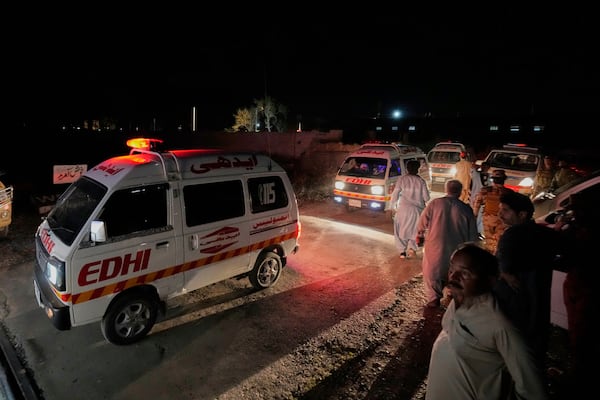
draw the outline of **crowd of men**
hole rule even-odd
[[[408,223],[416,234],[414,242],[423,247],[422,263],[424,288],[427,300],[426,308],[443,308],[442,329],[433,347],[429,369],[427,399],[500,399],[509,398],[548,399],[549,395],[546,379],[547,353],[549,340],[552,275],[554,268],[568,272],[563,289],[568,318],[570,342],[572,394],[576,396],[591,391],[593,363],[600,354],[600,346],[593,338],[592,324],[595,315],[600,315],[600,301],[593,294],[593,285],[600,277],[599,268],[595,267],[591,252],[599,237],[600,218],[593,199],[587,199],[580,195],[573,195],[566,209],[557,213],[556,220],[544,225],[535,222],[532,199],[535,194],[563,185],[576,176],[565,163],[546,158],[538,171],[531,196],[524,195],[504,186],[506,172],[498,169],[489,174],[489,165],[471,166],[446,183],[444,196],[430,200],[422,191],[422,182],[414,182],[413,186],[420,189],[404,204],[417,204]],[[397,225],[403,223],[400,213],[396,212],[394,218]],[[401,201],[403,192],[399,188],[393,199]]]

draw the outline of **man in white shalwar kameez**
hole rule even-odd
[[[532,350],[527,344],[522,334],[502,313],[492,293],[492,286],[498,275],[498,261],[490,252],[472,243],[460,247],[451,257],[448,285],[452,293],[453,298],[442,318],[442,329],[433,345],[430,361],[427,382],[426,400],[452,400],[549,399],[544,380],[544,373],[540,370]]]
[[[395,243],[401,257],[405,258],[409,257],[410,253],[415,254],[417,249],[416,236],[418,219],[426,204],[430,199],[430,192],[424,179],[417,174],[420,166],[420,162],[416,160],[411,160],[407,162],[407,174],[399,177],[398,178],[391,196],[391,202],[394,213],[394,227]]]
[[[470,205],[471,184],[472,178],[472,163],[466,159],[466,153],[461,151],[460,155],[460,159],[455,165],[456,171],[455,175],[455,179],[459,180],[463,186],[462,191],[459,197],[460,200]]]
[[[431,200],[420,215],[417,227],[417,235],[425,237],[422,264],[424,288],[428,307],[435,307],[440,305],[440,300],[444,297],[443,289],[447,281],[450,256],[455,249],[463,242],[479,240],[475,217],[472,208],[467,204],[458,199],[462,191],[462,183],[456,179],[446,181],[445,188],[446,196]]]

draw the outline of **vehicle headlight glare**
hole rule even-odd
[[[45,274],[48,279],[57,289],[61,290],[65,290],[64,269],[64,264],[57,262],[54,260],[49,260],[46,264]]]
[[[374,195],[382,195],[384,192],[384,187],[382,186],[372,186],[371,189],[371,193]]]
[[[527,178],[522,179],[519,184],[519,186],[524,187],[532,187],[534,182],[533,183],[533,179],[531,177],[527,177]]]

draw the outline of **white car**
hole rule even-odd
[[[539,193],[533,200],[534,206],[534,217],[537,223],[553,226],[556,216],[567,207],[570,195],[584,192],[596,198],[600,198],[600,170],[596,170],[590,174],[576,179],[560,187],[553,191]],[[566,271],[554,270],[553,273],[551,293],[551,323],[568,330],[566,310],[563,297],[563,285],[566,275]]]
[[[489,174],[493,174],[493,170],[500,169],[504,170],[507,176],[504,186],[526,195],[531,195],[533,184],[536,172],[542,161],[542,156],[538,148],[526,146],[522,144],[506,144],[500,149],[495,149],[491,150],[485,159],[490,165]]]
[[[545,218],[557,210],[564,208],[567,204],[570,195],[581,192],[588,192],[600,199],[600,168],[587,175],[579,177],[564,185],[554,190],[540,193],[532,200],[534,205],[534,218],[538,222],[544,223]]]

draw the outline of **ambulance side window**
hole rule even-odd
[[[167,184],[159,184],[125,189],[115,192],[107,202],[99,218],[105,222],[107,230],[107,234],[109,238],[157,228],[164,228],[167,224]]]
[[[254,214],[281,208],[286,207],[289,201],[285,187],[281,177],[277,176],[270,176],[268,177],[252,178],[248,179],[248,187],[251,198],[251,209]]]
[[[188,227],[239,217],[245,215],[245,206],[242,182],[239,180],[191,185],[185,186],[183,190],[185,209],[185,213],[186,223]]]

